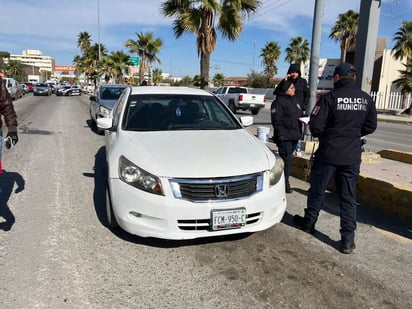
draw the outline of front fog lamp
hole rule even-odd
[[[159,178],[151,174],[140,168],[127,159],[123,156],[120,156],[119,161],[119,178],[126,183],[135,187],[141,190],[151,193],[160,195],[164,195],[162,190],[161,183]]]
[[[270,185],[274,185],[278,183],[282,176],[284,171],[284,162],[282,158],[277,154],[275,152],[276,162],[274,166],[270,171],[269,177],[269,181]]]

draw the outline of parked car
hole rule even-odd
[[[25,83],[21,83],[21,87],[23,88],[23,94],[27,94],[29,92],[28,87]]]
[[[67,87],[65,86],[63,90],[62,88],[61,95],[64,96],[68,96],[81,95],[81,89],[77,86],[71,86]]]
[[[111,117],[97,119],[97,127],[105,130],[105,148],[108,173],[106,208],[108,222],[112,228],[119,226],[129,233],[141,236],[168,239],[189,239],[260,231],[271,227],[282,220],[286,207],[285,186],[282,160],[244,126],[253,125],[253,116],[236,117],[225,104],[212,94],[204,90],[185,87],[148,87],[128,87],[123,91],[112,112]]]
[[[54,83],[50,82],[46,82],[46,83],[49,87],[51,91],[52,94],[56,93],[55,92],[56,87]]]
[[[25,91],[25,87],[24,89],[23,85],[26,86],[23,83],[17,82],[16,97],[17,98],[22,98],[26,92]]]
[[[18,98],[19,93],[18,92],[18,83],[14,78],[4,77],[3,80],[9,93],[13,100],[17,100]]]
[[[217,89],[214,93],[224,102],[229,106],[233,113],[235,113],[239,110],[249,110],[253,115],[257,115],[261,109],[265,107],[266,98],[264,94],[255,94],[249,93],[249,91],[246,87],[232,86],[224,86]]]
[[[56,96],[61,96],[63,95],[63,91],[67,91],[66,90],[71,88],[71,86],[69,85],[64,85],[62,86],[58,88],[57,87],[56,93],[55,91]]]
[[[94,124],[98,118],[105,117],[109,117],[110,113],[121,94],[124,89],[129,86],[122,84],[101,84],[97,89],[96,94],[89,97],[90,103],[90,115]],[[98,130],[99,134],[103,132],[103,130]]]
[[[36,83],[34,88],[33,95],[36,96],[49,96],[51,95],[51,91],[49,87],[46,83]]]
[[[34,87],[33,83],[29,82],[27,82],[23,83],[27,86],[28,92],[32,92],[34,91]]]

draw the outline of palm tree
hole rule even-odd
[[[406,58],[405,70],[400,70],[401,77],[393,82],[400,90],[404,96],[409,93],[412,93],[412,22],[408,22],[404,21],[396,33],[393,39],[396,42],[391,52],[393,56],[396,60]],[[403,112],[406,113],[411,114],[412,102],[407,109]]]
[[[124,73],[128,74],[129,66],[130,56],[126,54],[122,51],[110,52],[112,54],[103,56],[102,61],[102,70],[105,76],[106,83],[110,81],[110,79],[114,78],[115,83],[123,83],[124,79],[123,78]]]
[[[338,19],[332,29],[328,37],[336,41],[340,41],[341,55],[340,59],[341,63],[346,62],[346,52],[354,48],[356,44],[356,38],[358,30],[359,18],[359,14],[352,10],[350,10],[345,13],[338,15]]]
[[[129,39],[124,43],[125,47],[128,47],[130,52],[138,54],[140,58],[139,70],[139,74],[140,82],[144,81],[144,74],[149,67],[154,61],[160,63],[160,60],[157,56],[163,44],[162,40],[159,38],[154,39],[152,31],[145,34],[141,32],[136,34],[138,38],[136,41]]]
[[[196,37],[197,52],[200,57],[200,87],[207,90],[209,79],[210,57],[215,48],[217,39],[216,29],[220,31],[222,37],[234,41],[239,37],[244,25],[243,16],[249,16],[256,11],[261,5],[261,0],[195,0],[191,1],[187,0],[168,0],[163,2],[161,7],[163,14],[167,17],[174,17],[173,26],[174,33],[177,38],[181,37],[186,32],[193,33]]]
[[[404,64],[405,68],[405,70],[400,70],[401,76],[400,78],[393,81],[393,82],[399,89],[403,94],[412,93],[412,64],[410,63],[408,64]]]
[[[98,80],[97,78],[102,74],[103,69],[99,60],[99,48],[102,59],[107,55],[107,51],[106,47],[102,44],[100,44],[100,49],[97,43],[90,46],[83,52],[81,56],[77,55],[73,58],[73,62],[76,66],[76,74],[85,73],[88,79],[92,79],[96,87]]]
[[[78,46],[83,53],[89,49],[91,45],[91,37],[89,33],[85,31],[84,32],[80,32],[78,35],[78,39],[77,42]]]
[[[216,73],[213,78],[213,82],[215,87],[219,87],[224,85],[225,80],[225,76],[221,73]]]
[[[161,69],[157,68],[155,68],[154,70],[153,68],[152,75],[152,79],[154,84],[157,85],[163,81],[162,73],[163,73]]]
[[[10,53],[5,51],[0,51],[0,72],[2,71],[6,71],[7,69],[7,65],[4,61],[3,59],[5,58],[9,59],[10,57]]]
[[[393,57],[397,60],[401,59],[405,57],[407,58],[407,62],[412,61],[412,22],[408,22],[404,21],[401,26],[395,34],[394,38],[395,44],[392,50]]]
[[[25,76],[25,67],[20,61],[14,60],[9,60],[8,64],[7,65],[7,75],[11,77],[12,77],[18,81],[23,81]]]
[[[302,37],[298,36],[299,37],[291,38],[291,39],[288,46],[285,50],[286,54],[285,61],[286,61],[290,64],[295,63],[299,64],[299,65],[308,61],[310,52],[309,44],[308,40],[307,40]]]
[[[262,62],[264,66],[264,72],[266,76],[267,88],[271,83],[271,81],[275,74],[277,74],[277,68],[276,63],[279,59],[281,53],[279,44],[276,42],[267,42],[265,46],[261,51],[260,57],[263,57]]]

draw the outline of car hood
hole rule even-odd
[[[269,148],[249,132],[244,129],[237,130],[201,131],[123,132],[124,136],[119,140],[118,149],[125,150],[117,155],[123,155],[135,164],[154,175],[168,177],[194,177],[198,178],[207,177],[221,177],[250,174],[267,170],[273,166],[275,158]]]

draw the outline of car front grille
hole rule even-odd
[[[174,179],[170,180],[171,185],[175,198],[189,200],[193,202],[206,202],[213,201],[215,202],[246,198],[257,192],[262,191],[263,175],[261,172],[256,174],[224,178],[200,179]]]
[[[178,224],[177,225],[180,230],[192,231],[203,230],[211,230],[211,220],[212,219],[209,218],[205,219],[200,219],[182,220],[178,220]],[[257,213],[247,214],[246,221],[246,226],[256,223],[262,218],[263,214],[263,213],[259,212]]]

